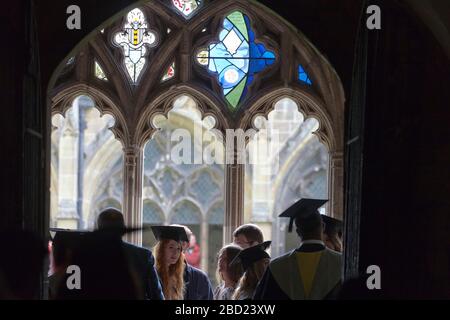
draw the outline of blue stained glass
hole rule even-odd
[[[232,65],[228,60],[224,59],[220,59],[220,60],[215,61],[215,65],[217,70],[222,70],[222,71]]]
[[[233,88],[228,88],[230,89],[225,89],[223,90],[224,94],[225,95],[226,95],[233,90],[231,89]]]
[[[244,59],[234,59],[230,61],[232,63],[238,68],[242,70],[245,70],[247,68],[248,64],[248,60]]]
[[[232,31],[234,31],[240,40],[242,41],[246,40],[239,30],[238,31],[235,27]]]
[[[233,30],[234,25],[227,19],[225,19],[224,22],[224,29],[230,31],[232,28]]]
[[[207,65],[210,72],[217,74],[217,78],[223,90],[224,97],[234,111],[247,94],[250,86],[253,83],[255,74],[264,70],[275,63],[276,58],[274,52],[268,51],[264,45],[255,43],[255,34],[251,27],[250,19],[239,11],[235,11],[227,16],[224,20],[223,25],[223,29],[219,34],[219,42],[210,44],[206,51],[199,52],[198,60],[202,65]]]
[[[239,82],[245,77],[246,73],[240,69],[236,69],[236,66],[232,65],[230,65],[223,69],[219,76],[219,80],[221,83],[224,90],[224,91],[227,89],[231,89],[235,87],[235,83],[231,82],[231,83],[227,81],[226,76],[226,72],[230,70],[236,70],[238,75],[238,80]]]
[[[301,64],[300,66],[299,64],[298,73],[298,77],[299,81],[303,82],[309,85],[312,85],[312,82],[309,77],[307,73]]]
[[[227,36],[231,29],[229,30],[225,29],[223,30],[222,30],[219,36],[219,38],[223,39],[224,38]]]

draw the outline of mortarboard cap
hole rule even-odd
[[[231,261],[230,265],[240,262],[242,264],[244,271],[248,269],[252,264],[262,259],[270,258],[270,255],[264,250],[267,250],[271,244],[271,241],[267,241],[260,244],[244,249]]]
[[[286,217],[290,218],[288,233],[292,231],[293,223],[296,218],[301,218],[306,219],[314,214],[319,214],[318,209],[326,203],[328,202],[328,200],[312,199],[303,198],[295,203],[282,213],[278,217]]]
[[[150,229],[150,227],[144,226],[142,227],[104,227],[100,229],[95,230],[96,233],[113,234],[119,235],[122,236],[126,234],[135,232],[140,231],[144,231]]]
[[[88,233],[90,231],[73,230],[57,228],[50,228],[49,231],[51,240],[54,242],[58,241],[62,241],[66,243],[74,243],[78,242],[81,238],[82,237]]]
[[[54,228],[50,228],[49,230],[52,243],[52,253],[55,265],[63,265],[70,262],[73,257],[74,253],[80,248],[82,243],[89,231],[85,231],[64,229]]]
[[[162,239],[174,240],[178,242],[180,241],[185,242],[189,242],[186,232],[184,227],[172,226],[152,226],[151,228],[154,234],[155,238],[159,241]]]
[[[321,215],[323,221],[325,225],[325,229],[324,232],[327,233],[342,233],[342,229],[343,225],[342,221],[328,216],[326,215]]]
[[[118,228],[112,227],[108,228],[98,229],[94,231],[82,230],[75,230],[56,228],[50,228],[49,230],[50,236],[52,241],[57,241],[60,239],[63,241],[79,241],[84,236],[88,234],[117,234],[121,236],[130,233],[138,231],[145,230],[149,229],[149,227],[120,227]]]

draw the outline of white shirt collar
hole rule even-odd
[[[324,242],[321,240],[304,240],[306,241],[302,241],[300,244],[300,247],[305,244],[319,244],[325,246]]]

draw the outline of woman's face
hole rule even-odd
[[[170,240],[166,245],[164,251],[165,260],[166,264],[170,266],[171,265],[176,264],[179,258],[180,258],[182,247],[181,249],[181,244],[173,240]]]
[[[223,273],[226,272],[227,268],[227,262],[226,253],[224,252],[219,256],[218,261],[219,273]]]

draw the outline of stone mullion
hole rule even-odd
[[[124,180],[123,210],[126,226],[133,227],[142,226],[142,172],[143,164],[142,153],[140,149],[136,147],[132,147],[124,149]],[[142,232],[135,232],[126,235],[126,240],[137,245],[142,245]]]

